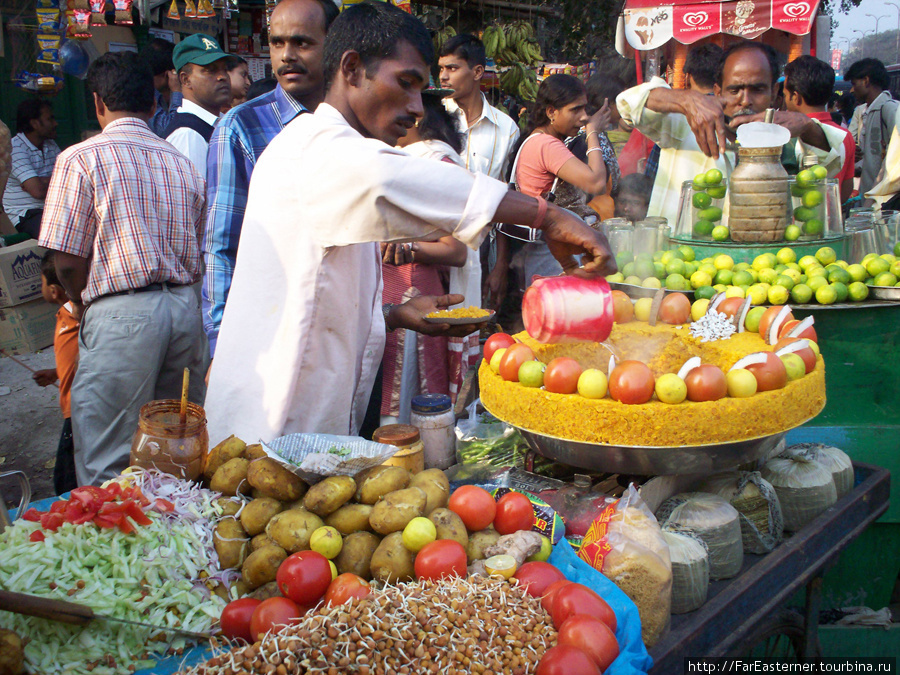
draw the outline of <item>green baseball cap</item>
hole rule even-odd
[[[194,34],[180,41],[175,47],[173,53],[173,63],[176,71],[188,64],[193,64],[205,66],[228,56],[221,48],[219,44],[213,37],[203,34]]]

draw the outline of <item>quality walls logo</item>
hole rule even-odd
[[[685,24],[691,27],[698,27],[704,25],[709,21],[709,16],[707,12],[692,12],[684,15],[683,19]]]
[[[772,27],[790,32],[799,35],[805,34],[809,31],[816,12],[817,3],[806,0],[772,0]]]
[[[720,32],[721,26],[721,12],[718,4],[695,4],[689,5],[673,6],[674,35],[676,39],[685,44],[690,44],[703,38]]]
[[[786,15],[792,18],[799,18],[807,16],[810,12],[811,8],[809,4],[804,2],[787,3],[784,8],[784,11]]]

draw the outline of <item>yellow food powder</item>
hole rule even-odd
[[[481,318],[489,315],[490,311],[473,306],[457,308],[450,310],[443,310],[432,312],[427,315],[428,318],[445,319],[472,318]]]

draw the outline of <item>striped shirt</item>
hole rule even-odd
[[[22,217],[30,210],[44,208],[44,201],[32,196],[22,188],[23,183],[35,177],[48,177],[52,174],[55,162],[60,153],[60,147],[52,140],[45,140],[40,149],[34,146],[23,133],[19,133],[11,140],[12,154],[12,167],[3,196],[3,207],[13,223],[17,224]]]
[[[200,279],[198,239],[202,234],[205,211],[205,184],[189,160],[172,146],[155,135],[143,120],[126,116],[109,123],[102,133],[62,152],[50,183],[42,222],[40,244],[44,247],[91,259],[87,282],[81,301],[86,304],[106,294],[140,288],[155,283],[191,284]]]

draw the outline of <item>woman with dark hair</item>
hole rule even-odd
[[[382,243],[383,304],[400,304],[418,295],[442,295],[448,292],[460,293],[477,305],[480,291],[480,268],[476,252],[469,254],[466,246],[453,237],[447,236],[432,242],[419,241],[405,244]],[[406,331],[397,331],[387,335],[382,365],[383,371],[381,415],[383,424],[394,422],[399,414],[403,359],[406,339],[416,339],[419,371],[418,383],[421,393],[448,394],[454,397],[473,356],[477,357],[478,349],[477,334],[463,338],[432,337]],[[424,114],[397,144],[411,155],[466,166],[459,154],[463,147],[463,139],[456,126],[454,119],[444,107],[441,99],[452,91],[430,87],[424,91],[422,98]],[[470,295],[465,277],[473,268],[479,271],[478,278],[474,280],[475,294]],[[436,198],[440,186],[435,186]]]
[[[226,67],[228,71],[231,86],[232,96],[230,101],[221,107],[222,114],[248,100],[248,90],[252,83],[252,79],[249,73],[249,67],[247,61],[241,57],[236,55],[229,55],[226,59]]]

